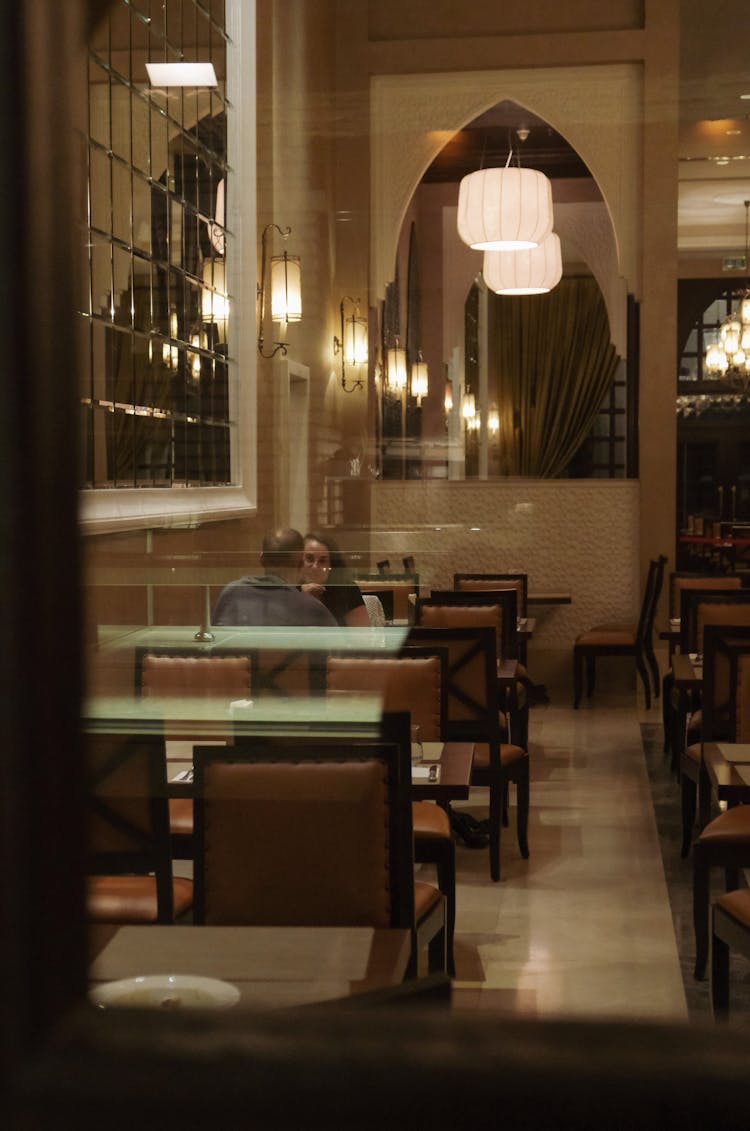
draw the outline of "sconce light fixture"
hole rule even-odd
[[[470,421],[476,416],[475,399],[473,393],[465,393],[462,399],[461,408],[461,414],[468,426]]]
[[[299,258],[284,251],[282,255],[271,257],[270,277],[271,295],[271,320],[280,323],[285,327],[288,323],[300,321],[302,315],[301,292],[301,268]],[[291,233],[291,228],[282,229],[279,225],[271,223],[265,227],[262,234],[261,279],[258,288],[259,321],[258,326],[258,349],[262,357],[271,358],[279,351],[285,356],[287,352],[287,344],[283,340],[273,342],[273,349],[269,352],[264,351],[264,325],[266,312],[268,263],[267,245],[268,233],[275,229],[286,240]]]
[[[201,316],[203,324],[214,325],[217,329],[218,341],[226,342],[226,330],[229,311],[229,303],[226,284],[226,268],[224,259],[208,258],[204,260],[203,271],[203,285],[201,303]]]
[[[421,350],[419,350],[417,360],[412,364],[411,371],[411,382],[410,391],[412,396],[416,397],[418,406],[421,405],[423,397],[427,396],[429,392],[428,371],[427,363],[423,360]]]
[[[387,350],[387,381],[390,391],[401,395],[407,387],[407,369],[406,350],[399,346],[398,338],[396,338],[394,347]]]
[[[488,416],[487,425],[490,435],[497,436],[500,428],[499,414],[498,409],[496,404],[493,404],[490,409]]]
[[[444,403],[444,409],[446,414],[452,412],[454,406],[453,397],[453,392],[452,383],[450,377],[446,376],[445,380]]]
[[[346,367],[357,368],[368,363],[368,334],[367,321],[359,317],[359,299],[355,300],[345,295],[340,302],[340,315],[341,337],[334,336],[334,355],[341,353],[341,382],[344,392],[352,392],[357,389],[362,389],[364,384],[361,378],[355,378],[352,386],[347,388]],[[351,304],[352,312],[349,318],[345,316],[345,303]]]

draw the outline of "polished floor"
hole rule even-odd
[[[552,703],[531,710],[530,739],[532,790],[528,861],[521,860],[515,839],[515,809],[503,834],[501,883],[490,882],[487,852],[457,846],[456,1007],[490,1009],[547,1018],[561,1016],[687,1021],[689,1015],[642,738],[641,723],[659,724],[659,705],[646,712],[635,691],[607,691],[573,712],[568,695],[552,695]],[[480,791],[474,791],[468,808],[478,816],[485,815]],[[673,798],[679,810],[677,785]]]

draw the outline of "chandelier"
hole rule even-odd
[[[732,310],[720,325],[718,332],[718,340],[709,345],[706,352],[704,363],[705,372],[708,378],[726,379],[732,382],[747,385],[750,380],[750,285],[746,285],[745,290],[737,296],[740,300],[738,309]],[[745,268],[748,269],[748,224],[750,205],[750,200],[745,200]]]

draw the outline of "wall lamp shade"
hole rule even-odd
[[[268,268],[268,255],[267,242],[269,234],[275,230],[286,240],[291,233],[291,228],[282,229],[278,224],[269,224],[263,230],[261,244],[262,249],[260,281],[258,285],[258,350],[262,357],[271,358],[279,351],[285,356],[288,348],[281,334],[281,340],[273,342],[271,351],[264,350],[264,337],[268,297],[267,290],[270,283],[270,292],[271,321],[280,323],[285,327],[288,323],[300,321],[302,316],[301,285],[301,268],[299,258],[286,253],[270,257],[270,272]]]
[[[562,263],[560,239],[553,231],[535,248],[510,251],[484,251],[483,274],[487,287],[497,294],[512,295],[529,295],[545,293],[551,290],[559,283],[562,276]]]
[[[400,394],[407,388],[407,368],[406,349],[396,346],[387,350],[387,381],[390,390]]]
[[[514,167],[480,169],[462,178],[459,189],[457,224],[458,233],[463,242],[478,250],[509,250],[535,247],[547,237],[553,228],[553,216],[551,184],[548,178],[539,171]]]
[[[272,257],[271,262],[271,321],[287,323],[300,321],[302,317],[301,276],[300,259],[285,252],[281,255]]]
[[[217,326],[220,341],[226,341],[226,325],[229,313],[229,301],[227,293],[225,260],[221,259],[205,259],[203,269],[202,312],[202,319],[203,323]]]
[[[444,395],[444,409],[446,414],[452,412],[454,405],[452,383],[449,377],[446,377]]]
[[[473,420],[476,414],[475,399],[473,393],[465,393],[462,399],[461,410],[461,414],[467,424],[472,420]]]
[[[421,358],[421,352],[418,360],[413,363],[411,369],[411,375],[410,392],[413,397],[416,397],[418,405],[421,405],[422,399],[427,396],[429,392],[428,370],[427,363]]]
[[[351,387],[347,386],[346,368],[356,369],[367,364],[368,358],[368,328],[367,321],[359,316],[359,299],[355,300],[345,295],[340,302],[340,337],[334,336],[334,354],[341,354],[341,385],[346,393],[365,387],[361,377],[356,377]],[[345,311],[348,302],[352,309],[351,315],[347,317]]]

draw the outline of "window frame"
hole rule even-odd
[[[119,488],[109,487],[82,488],[79,492],[79,524],[83,534],[99,534],[155,527],[184,527],[206,522],[246,517],[257,513],[257,366],[255,317],[234,318],[232,359],[229,364],[230,414],[230,458],[231,484],[218,486],[187,486]],[[227,34],[227,101],[234,108],[227,121],[227,146],[232,172],[232,191],[227,192],[227,228],[235,234],[233,262],[229,262],[229,287],[235,311],[255,310],[257,283],[256,243],[257,227],[255,76],[256,42],[256,0],[225,0]]]

